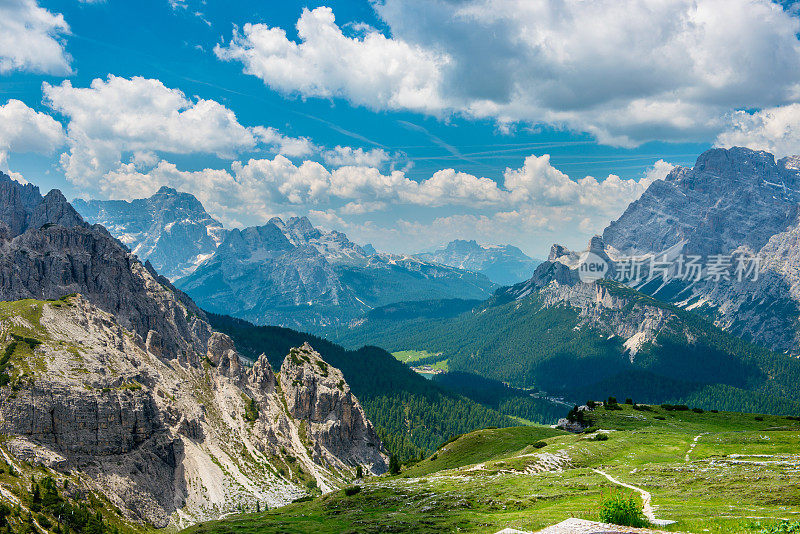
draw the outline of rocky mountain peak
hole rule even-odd
[[[273,393],[276,383],[276,377],[266,354],[262,353],[250,369],[248,373],[248,377],[251,383],[258,389],[266,393]]]
[[[744,244],[754,251],[763,247],[772,235],[786,230],[797,219],[800,178],[800,171],[783,166],[794,160],[784,159],[780,165],[770,153],[742,148],[712,149],[702,154],[693,168],[675,168],[666,179],[654,182],[638,200],[629,205],[621,217],[608,226],[603,233],[605,243],[626,254],[640,254],[665,250],[682,240],[687,240],[686,252],[703,256],[727,253]]]
[[[192,195],[164,186],[155,194],[148,198],[129,201],[119,200],[108,201],[94,200],[87,201],[79,199],[73,201],[74,207],[88,222],[101,224],[143,260],[150,261],[159,273],[171,279],[176,279],[192,271],[212,255],[224,238],[226,233],[221,224],[207,213],[201,203]]]
[[[84,220],[78,213],[69,203],[60,190],[55,189],[50,191],[34,209],[30,215],[29,224],[30,227],[37,228],[47,224],[56,225],[67,227],[81,226],[85,224]]]
[[[289,239],[297,245],[306,244],[312,240],[319,239],[323,235],[321,231],[313,226],[312,222],[305,216],[300,217],[293,217],[286,221],[285,230]]]
[[[175,196],[179,194],[179,192],[175,189],[164,185],[159,188],[159,189],[155,194],[155,195],[162,196]]]
[[[28,228],[30,215],[35,207],[40,203],[42,198],[38,187],[31,184],[21,184],[6,174],[0,172],[0,220],[8,226],[10,238],[19,235]]]
[[[548,261],[552,261],[557,259],[562,256],[569,254],[571,252],[565,246],[558,244],[552,244],[550,252],[548,256]]]
[[[725,176],[734,173],[755,173],[768,169],[776,168],[775,158],[771,153],[764,151],[757,151],[741,147],[733,147],[729,149],[720,148],[707,150],[698,157],[694,166],[695,171],[714,173],[721,176]]]
[[[371,423],[366,417],[360,404],[350,390],[340,370],[329,364],[306,342],[303,346],[291,350],[284,360],[280,370],[280,384],[289,412],[294,418],[308,421],[308,434],[317,445],[313,451],[314,460],[332,463],[341,461],[350,466],[365,464],[370,471],[377,474],[385,472],[387,468],[385,452]]]

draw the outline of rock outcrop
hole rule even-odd
[[[5,450],[18,458],[65,472],[81,473],[90,490],[101,492],[132,521],[179,526],[210,519],[242,507],[280,506],[306,493],[309,480],[325,492],[350,482],[358,465],[375,474],[386,472],[387,456],[372,426],[338,370],[326,364],[308,345],[292,351],[282,369],[281,386],[264,355],[250,369],[242,364],[228,336],[212,333],[206,358],[198,365],[166,358],[144,346],[111,316],[78,295],[55,301],[21,301],[0,303],[0,340],[16,340],[8,368],[9,384],[0,388],[0,433],[10,438]],[[294,364],[298,355],[314,366]]]
[[[334,468],[339,468],[341,462],[350,467],[366,464],[366,470],[376,474],[381,474],[387,471],[386,456],[375,430],[338,369],[330,366],[306,343],[302,347],[292,350],[284,361],[280,371],[280,383],[291,417],[309,422],[305,433],[314,442],[313,457],[316,462],[324,462]]]

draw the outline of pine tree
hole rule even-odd
[[[392,454],[390,457],[389,467],[389,471],[391,475],[396,475],[400,473],[401,468],[400,463],[396,455]]]

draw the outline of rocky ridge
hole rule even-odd
[[[623,348],[632,363],[642,347],[654,341],[664,330],[679,332],[691,342],[689,331],[680,326],[680,321],[676,314],[660,302],[626,289],[622,284],[604,279],[589,283],[581,281],[578,271],[582,256],[559,245],[554,245],[547,260],[536,269],[530,280],[499,290],[493,298],[494,302],[523,299],[535,294],[540,300],[543,307],[568,306],[578,311],[579,320],[576,328],[587,327],[594,328],[606,336],[616,336],[624,340]],[[595,236],[589,243],[588,250],[609,262],[613,273],[613,261],[607,254],[601,237]]]
[[[9,437],[4,446],[12,458],[28,460],[73,478],[76,484],[101,492],[130,519],[165,527],[214,518],[241,505],[285,503],[315,487],[325,492],[353,477],[358,464],[375,474],[386,470],[385,452],[346,384],[341,384],[342,397],[331,404],[332,394],[327,390],[324,402],[316,399],[318,388],[310,395],[310,402],[331,408],[324,418],[326,430],[315,430],[322,422],[289,414],[275,374],[264,356],[249,368],[227,336],[211,330],[202,311],[188,298],[122,246],[102,226],[86,224],[57,190],[42,198],[35,186],[23,186],[4,175],[0,176],[0,312],[0,333],[7,355],[2,372],[6,386],[0,386],[0,432]],[[311,347],[302,347],[301,353],[313,355]],[[331,387],[322,377],[313,382]]]

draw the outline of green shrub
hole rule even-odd
[[[642,505],[634,497],[627,498],[621,493],[616,493],[601,500],[599,519],[601,522],[633,527],[643,527],[647,526],[647,522],[644,516]]]
[[[704,413],[704,410],[700,408],[694,408],[691,410],[695,413],[701,414]]]
[[[666,420],[666,417],[661,415],[656,415],[655,414],[654,419],[661,420]]]
[[[634,404],[633,400],[630,398],[626,398],[625,403],[625,404],[632,405]]]
[[[259,413],[258,406],[255,400],[251,398],[247,398],[245,401],[245,406],[244,419],[250,422],[254,422],[259,418]]]
[[[781,522],[762,529],[757,534],[794,534],[800,532],[800,521],[788,522],[790,521],[783,521]]]
[[[352,486],[344,488],[344,494],[347,496],[352,496],[357,494],[362,490],[361,486]]]
[[[542,441],[538,441],[532,445],[534,446],[532,447],[539,449],[544,448],[547,444],[546,442]]]
[[[600,434],[596,434],[593,439],[596,441],[606,441],[609,439],[608,434],[602,433],[598,433]]]
[[[755,421],[762,421],[765,419],[761,416],[757,416],[753,419],[755,419]]]

